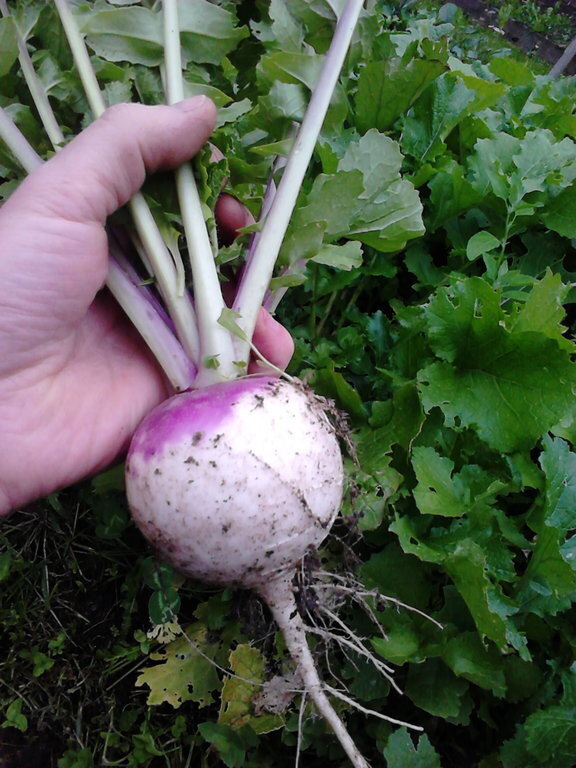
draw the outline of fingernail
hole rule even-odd
[[[176,103],[172,106],[180,111],[190,113],[200,111],[206,108],[206,105],[212,101],[205,95],[198,95]]]

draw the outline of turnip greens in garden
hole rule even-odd
[[[340,719],[368,764],[409,767],[572,768],[576,751],[576,544],[576,370],[572,337],[576,225],[575,78],[550,81],[503,47],[478,60],[476,43],[453,26],[453,8],[415,11],[366,0],[288,226],[269,290],[254,301],[275,309],[297,340],[290,370],[348,414],[355,450],[345,461],[345,497],[335,528],[298,570],[296,598],[313,658]],[[346,754],[307,696],[271,615],[250,593],[201,586],[152,556],[130,521],[120,471],[111,470],[89,484],[54,496],[4,523],[0,558],[2,646],[0,669],[1,743],[36,742],[59,768],[94,766],[238,766],[349,765]],[[100,108],[85,92],[55,5],[69,10],[84,39],[105,105],[126,101],[160,103],[203,92],[220,107],[213,143],[224,157],[214,162],[209,146],[194,163],[197,189],[208,227],[204,246],[227,278],[253,259],[266,233],[257,225],[219,249],[213,209],[223,185],[258,217],[291,167],[285,163],[327,56],[344,0],[273,0],[267,3],[188,1],[178,3],[183,79],[180,95],[165,54],[164,13],[175,4],[124,0],[59,3],[4,3],[0,29],[0,108],[26,139],[10,150],[0,142],[1,196],[6,199],[28,169],[91,121]],[[188,248],[172,173],[149,179],[135,207],[149,206],[170,256],[168,280],[179,287],[204,280],[186,266]],[[248,354],[241,293],[230,312],[220,305],[215,319],[233,351],[226,364],[242,373]],[[18,36],[26,39],[33,70],[56,115],[56,130],[47,134],[24,74]],[[192,361],[208,384],[225,375],[226,348],[217,340],[209,353]],[[164,366],[176,388],[185,389],[190,372],[177,351]],[[119,293],[133,275],[120,249],[117,242]],[[111,222],[117,232],[133,227],[123,212]],[[19,158],[26,141],[38,154]],[[193,358],[195,339],[180,341]]]

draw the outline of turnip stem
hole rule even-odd
[[[311,698],[319,712],[329,724],[355,768],[370,768],[369,764],[361,754],[353,741],[344,724],[337,714],[325,693],[324,686],[320,679],[311,653],[307,643],[305,629],[296,605],[290,577],[283,574],[257,587],[259,593],[269,607],[283,635],[289,652],[297,666],[297,670],[302,678],[307,693]]]
[[[196,370],[152,300],[147,297],[142,288],[135,283],[134,275],[123,266],[125,258],[114,238],[111,236],[109,268],[106,285],[152,352],[176,391],[188,389],[196,376]],[[0,106],[0,136],[26,172],[30,173],[43,164],[42,158],[36,153],[4,110]]]
[[[65,140],[48,99],[46,92],[34,69],[25,40],[19,29],[15,19],[13,18],[19,52],[19,60],[21,69],[45,130],[53,146],[62,145]],[[5,0],[0,0],[0,10],[3,16],[7,17],[11,15]]]
[[[174,335],[175,330],[171,320],[165,309],[163,304],[151,286],[145,282],[132,263],[125,254],[130,247],[126,240],[128,236],[126,232],[120,229],[107,226],[108,238],[115,243],[114,257],[122,269],[145,298],[147,302],[152,304],[155,310],[162,320],[162,321],[171,331]],[[130,238],[132,246],[137,237],[134,237],[134,239]]]
[[[203,386],[227,378],[233,378],[237,372],[234,365],[234,349],[231,335],[218,321],[225,307],[213,253],[192,168],[187,162],[175,171],[177,192],[188,249],[192,274],[201,358],[217,359],[218,368],[206,368],[201,365],[196,385]],[[163,0],[164,24],[164,42],[166,97],[168,104],[176,103],[184,99],[177,0]]]
[[[276,195],[277,187],[275,180],[276,175],[287,165],[287,157],[283,155],[278,155],[275,159],[270,177],[264,193],[259,219],[262,221],[266,218]],[[267,290],[262,303],[266,310],[273,314],[285,292],[286,288],[280,288],[273,291]],[[241,281],[240,279],[239,287],[242,283],[245,275],[249,270],[261,233],[258,231],[252,234]],[[297,125],[294,121],[286,138],[294,139],[297,131]],[[287,274],[290,268],[286,268],[283,273]]]
[[[265,219],[251,262],[245,273],[232,309],[239,315],[238,323],[248,339],[252,337],[258,313],[273,273],[273,269],[308,166],[353,35],[363,4],[363,0],[348,0],[336,27],[333,39],[325,58],[318,82],[315,87],[301,126],[289,156],[288,161],[269,212]],[[250,349],[246,342],[237,340],[237,359],[247,361]]]
[[[4,109],[0,106],[0,137],[26,172],[29,173],[42,164],[42,159],[31,146]]]
[[[141,193],[137,193],[130,201],[129,206],[139,238],[146,249],[157,283],[159,292],[164,300],[168,311],[173,321],[179,340],[192,361],[199,361],[200,349],[195,312],[187,292],[183,293],[178,292],[177,277],[170,253],[162,238],[149,207]],[[86,46],[66,0],[53,0],[59,15],[79,74],[91,109],[96,118],[102,115],[106,106],[94,72]]]
[[[162,320],[151,302],[146,299],[137,285],[135,285],[114,257],[114,250],[112,246],[106,285],[140,334],[162,368],[176,391],[184,391],[190,387],[196,376],[196,369],[171,331]]]
[[[271,173],[263,196],[261,209],[259,216],[259,220],[264,221],[269,212],[277,192],[277,186],[275,180],[275,175],[286,166],[287,158],[282,155],[278,155],[274,161]],[[257,230],[251,236],[244,267],[244,274],[249,271],[255,249],[256,249],[261,233]],[[242,284],[243,276],[238,284]]]
[[[178,287],[177,276],[170,253],[155,222],[147,202],[141,193],[136,193],[129,202],[128,206],[130,210],[138,236],[147,253],[158,287],[182,345],[192,361],[199,362],[200,358],[200,348],[195,313],[188,292],[180,293]]]
[[[91,64],[89,55],[75,19],[68,5],[67,0],[53,0],[58,13],[80,77],[89,104],[95,118],[99,117],[105,111],[106,105],[95,74]]]

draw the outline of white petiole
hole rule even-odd
[[[0,107],[0,137],[10,151],[27,173],[29,173],[42,164],[42,159],[31,146],[23,135],[16,126],[4,108]]]
[[[56,120],[45,90],[35,72],[24,38],[19,29],[15,19],[13,19],[17,38],[19,55],[18,56],[21,69],[45,130],[52,144],[56,148],[64,143],[64,137],[59,125]],[[11,16],[6,0],[0,0],[0,11],[4,17]]]
[[[345,59],[363,4],[365,0],[348,0],[340,18],[301,126],[291,151],[274,199],[265,220],[249,266],[246,270],[232,309],[239,315],[238,323],[248,338],[252,337],[258,313],[271,279],[275,263],[300,191],[301,186]],[[245,341],[237,340],[237,360],[248,360],[249,347]]]
[[[234,377],[237,369],[234,365],[234,346],[229,332],[218,321],[225,307],[213,253],[192,168],[187,162],[178,168],[175,173],[177,191],[190,260],[194,291],[194,298],[198,328],[201,360],[210,358],[219,361],[216,368],[200,365],[196,386],[202,386]],[[166,96],[167,104],[173,104],[184,99],[177,0],[163,0]]]

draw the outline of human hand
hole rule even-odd
[[[138,422],[170,392],[164,376],[135,330],[103,287],[107,276],[108,249],[105,221],[140,188],[147,172],[174,168],[194,155],[207,139],[214,125],[215,107],[202,96],[174,106],[119,105],[110,109],[50,160],[31,174],[0,209],[0,514],[102,470],[123,453]],[[292,353],[292,340],[286,330],[262,310],[253,341],[264,356],[278,367],[285,367]],[[234,230],[247,223],[246,213],[236,200],[220,206],[221,225]]]

